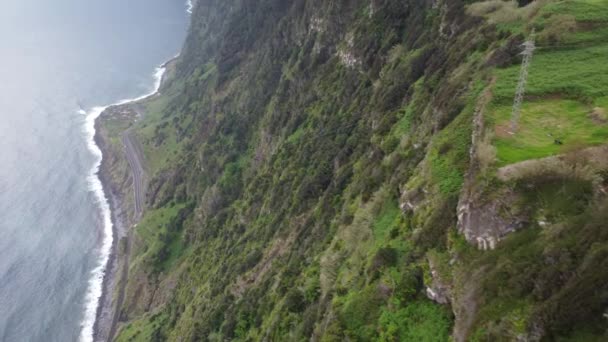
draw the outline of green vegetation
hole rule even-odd
[[[542,10],[542,14],[568,14],[572,15],[580,22],[608,22],[608,1],[604,0],[568,0],[564,1],[548,2],[546,6]]]
[[[608,72],[608,66],[602,59],[608,52],[608,44],[583,48],[550,50],[541,49],[536,52],[532,60],[529,72],[528,84],[526,88],[527,97],[559,96],[582,100],[597,98],[608,94],[608,80],[601,76]],[[520,69],[519,64],[508,68],[497,70],[498,79],[495,91],[496,100],[506,102],[513,99]]]
[[[118,341],[306,341],[387,341],[509,340],[539,336],[548,340],[601,338],[608,280],[605,197],[600,192],[608,186],[608,172],[568,161],[566,170],[536,170],[499,182],[495,167],[605,143],[608,138],[607,42],[602,44],[605,1],[536,1],[525,7],[506,1],[441,2],[434,5],[427,1],[317,1],[257,0],[253,2],[200,0],[184,50],[161,94],[141,105],[146,115],[133,127],[145,153],[149,181],[146,194],[147,210],[134,232],[127,297],[122,309]],[[533,60],[518,133],[505,135],[519,70],[518,46],[534,26],[541,46]],[[480,251],[458,231],[459,200],[480,212],[475,219],[488,230],[504,222],[509,231],[491,251]],[[474,113],[488,99],[483,132],[475,126]],[[125,126],[108,126],[113,140]],[[470,149],[488,159],[478,165]],[[499,213],[488,223],[484,213]],[[475,132],[478,146],[471,146]]]
[[[496,125],[496,144],[498,151],[497,157],[499,166],[529,159],[535,159],[557,154],[567,151],[572,151],[585,146],[604,144],[608,139],[608,125],[599,122],[592,117],[593,106],[585,105],[576,100],[556,99],[547,99],[525,102],[522,107],[522,111],[517,134],[511,134],[511,107],[505,106],[499,106],[492,111],[492,118]]]
[[[374,240],[378,243],[385,242],[390,235],[393,229],[397,228],[399,216],[400,212],[396,202],[397,201],[389,200],[383,207],[381,212],[373,226]]]
[[[122,330],[120,335],[116,340],[117,342],[138,341],[161,342],[163,339],[161,334],[162,326],[167,323],[166,320],[166,316],[161,314],[153,314],[141,319],[126,325]]]
[[[137,136],[145,144],[146,148],[144,149],[146,164],[150,172],[155,172],[160,170],[167,166],[174,159],[178,152],[183,146],[183,127],[187,127],[190,122],[186,121],[179,124],[174,120],[167,118],[165,114],[168,109],[168,103],[171,95],[167,95],[162,97],[157,97],[145,103],[144,110],[146,114],[143,120],[138,123]]]
[[[438,185],[441,192],[447,195],[456,195],[460,190],[463,183],[465,171],[468,165],[468,154],[471,141],[471,128],[470,123],[472,119],[473,110],[473,106],[471,103],[457,118],[440,133],[437,135],[429,155],[431,166],[431,174],[434,180]]]
[[[596,237],[602,239],[605,235],[602,220],[606,219],[600,208],[593,208],[586,212],[580,213],[565,220],[564,225],[557,225],[548,230],[532,229],[516,233],[508,238],[500,248],[475,259],[474,266],[492,268],[481,280],[485,304],[479,315],[492,324],[477,330],[473,335],[473,340],[492,340],[504,335],[504,331],[512,331],[516,333],[524,333],[535,324],[542,324],[550,327],[554,332],[553,338],[562,335],[568,336],[572,331],[570,327],[585,326],[584,333],[575,332],[574,336],[580,334],[591,340],[596,340],[604,333],[601,315],[603,308],[587,297],[597,281],[607,276],[599,261],[591,266],[591,260],[596,260],[606,251],[594,241]],[[588,261],[580,265],[575,263],[576,258],[582,258]],[[567,274],[573,274],[563,278]]]
[[[136,228],[138,236],[142,238],[143,242],[143,246],[140,251],[136,251],[137,258],[150,261],[153,272],[165,271],[171,267],[183,253],[185,247],[183,243],[182,230],[185,219],[191,209],[187,205],[180,204],[165,207],[160,209],[147,211],[146,214]]]
[[[416,301],[404,307],[398,301],[394,301],[390,307],[402,307],[398,310],[387,308],[383,309],[380,319],[380,325],[381,333],[377,341],[419,341],[423,342],[442,341],[448,341],[450,334],[450,314],[448,310],[437,306],[427,301]]]

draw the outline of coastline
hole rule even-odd
[[[104,341],[108,340],[114,309],[112,304],[113,294],[119,279],[117,275],[119,268],[118,246],[120,241],[127,236],[127,218],[123,210],[123,199],[112,185],[113,184],[109,166],[105,162],[108,158],[104,158],[98,174],[110,206],[112,223],[113,238],[111,251],[107,261],[105,274],[102,284],[102,293],[99,299],[92,335],[92,341]],[[96,130],[95,141],[105,157],[110,153],[104,137],[101,136],[99,127],[100,119],[96,119]]]
[[[102,247],[100,267],[96,268],[91,278],[87,295],[87,306],[85,310],[85,318],[82,325],[81,341],[105,341],[111,338],[118,317],[117,312],[121,303],[115,301],[114,295],[117,287],[125,285],[126,280],[119,276],[121,268],[128,267],[127,257],[129,252],[129,241],[130,227],[137,223],[129,217],[129,209],[121,189],[123,187],[120,181],[114,178],[111,171],[113,159],[120,158],[111,148],[109,141],[102,128],[103,120],[112,112],[141,102],[158,95],[163,83],[165,74],[170,65],[176,61],[179,56],[179,54],[160,65],[156,70],[154,76],[155,81],[153,90],[149,93],[133,99],[122,100],[112,105],[104,107],[96,107],[87,112],[87,122],[93,120],[93,135],[92,140],[100,153],[100,160],[96,167],[95,177],[101,185],[105,203],[99,203],[104,214],[105,224],[105,236],[102,245],[106,248],[109,242],[110,247],[106,256]],[[90,314],[94,300],[95,304],[94,319],[91,323]],[[103,265],[101,273],[103,279],[99,279],[99,269]],[[111,232],[106,228],[110,219]],[[109,213],[104,212],[107,205]],[[130,188],[122,191],[133,191]]]
[[[110,204],[101,179],[99,175],[103,160],[103,153],[96,141],[97,132],[96,127],[96,122],[98,118],[107,107],[95,107],[87,112],[82,109],[78,112],[86,116],[84,130],[88,137],[87,142],[87,146],[89,150],[97,159],[92,167],[88,177],[89,189],[96,197],[101,213],[101,221],[103,232],[103,239],[99,249],[100,257],[100,261],[92,271],[85,297],[85,309],[83,321],[81,323],[80,341],[93,341],[95,323],[97,320],[97,315],[99,303],[103,296],[108,262],[111,258],[113,247],[115,232]]]
[[[109,160],[118,156],[113,156],[108,137],[102,134],[103,121],[111,109],[118,109],[139,103],[160,94],[168,70],[173,68],[180,56],[181,52],[155,68],[153,90],[149,93],[133,99],[126,99],[105,107],[94,107],[87,112],[81,108],[79,112],[86,115],[85,129],[88,136],[87,143],[90,151],[97,156],[98,160],[93,167],[89,180],[91,190],[96,193],[102,213],[105,236],[101,248],[101,257],[100,264],[93,270],[85,298],[85,316],[81,325],[80,341],[84,342],[111,341],[116,332],[128,277],[129,258],[131,242],[132,228],[141,218],[141,214],[132,215],[130,220],[128,213],[129,209],[124,194],[120,192],[122,185],[113,177]],[[186,13],[191,16],[198,0],[187,0],[186,7]],[[128,177],[134,177],[131,169]],[[125,157],[125,152],[121,150],[121,154]],[[136,112],[136,117],[140,115]]]

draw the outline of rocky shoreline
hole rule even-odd
[[[110,107],[103,112],[97,120],[95,124],[96,132],[95,137],[95,141],[102,152],[103,156],[98,175],[102,183],[104,192],[108,199],[112,215],[113,231],[114,238],[112,246],[112,250],[107,264],[103,282],[103,290],[97,311],[96,321],[94,325],[94,341],[108,341],[113,319],[114,313],[117,309],[114,305],[114,294],[117,286],[120,281],[127,281],[118,277],[121,260],[119,245],[127,237],[129,224],[129,219],[126,213],[124,192],[121,190],[122,186],[113,176],[111,171],[112,167],[112,162],[117,160],[122,156],[117,156],[110,146],[107,133],[103,127],[103,122],[107,117],[109,112],[117,107]]]

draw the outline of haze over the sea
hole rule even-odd
[[[104,239],[100,207],[95,194],[91,191],[90,172],[96,160],[87,145],[85,126],[86,116],[79,112],[148,93],[154,86],[154,72],[156,67],[179,52],[187,28],[186,0],[29,0],[3,3],[0,22],[0,145],[0,341],[76,341],[80,337],[92,272],[100,263],[100,247]]]

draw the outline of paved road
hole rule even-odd
[[[125,147],[127,159],[130,166],[133,178],[133,184],[135,208],[135,222],[138,222],[144,209],[144,184],[145,172],[142,165],[143,165],[142,160],[143,155],[140,148],[131,131],[132,130],[126,130],[122,136],[122,140]]]
[[[145,172],[143,168],[143,154],[139,145],[132,133],[130,129],[122,133],[122,140],[125,147],[125,153],[130,166],[133,180],[133,185],[135,208],[135,213],[134,222],[138,223],[141,218],[145,203],[144,190],[144,186]],[[123,302],[124,302],[125,293],[129,270],[129,258],[131,250],[132,233],[132,229],[128,229],[121,272],[120,282],[118,285],[116,304],[112,319],[107,341],[112,341],[116,332]]]

